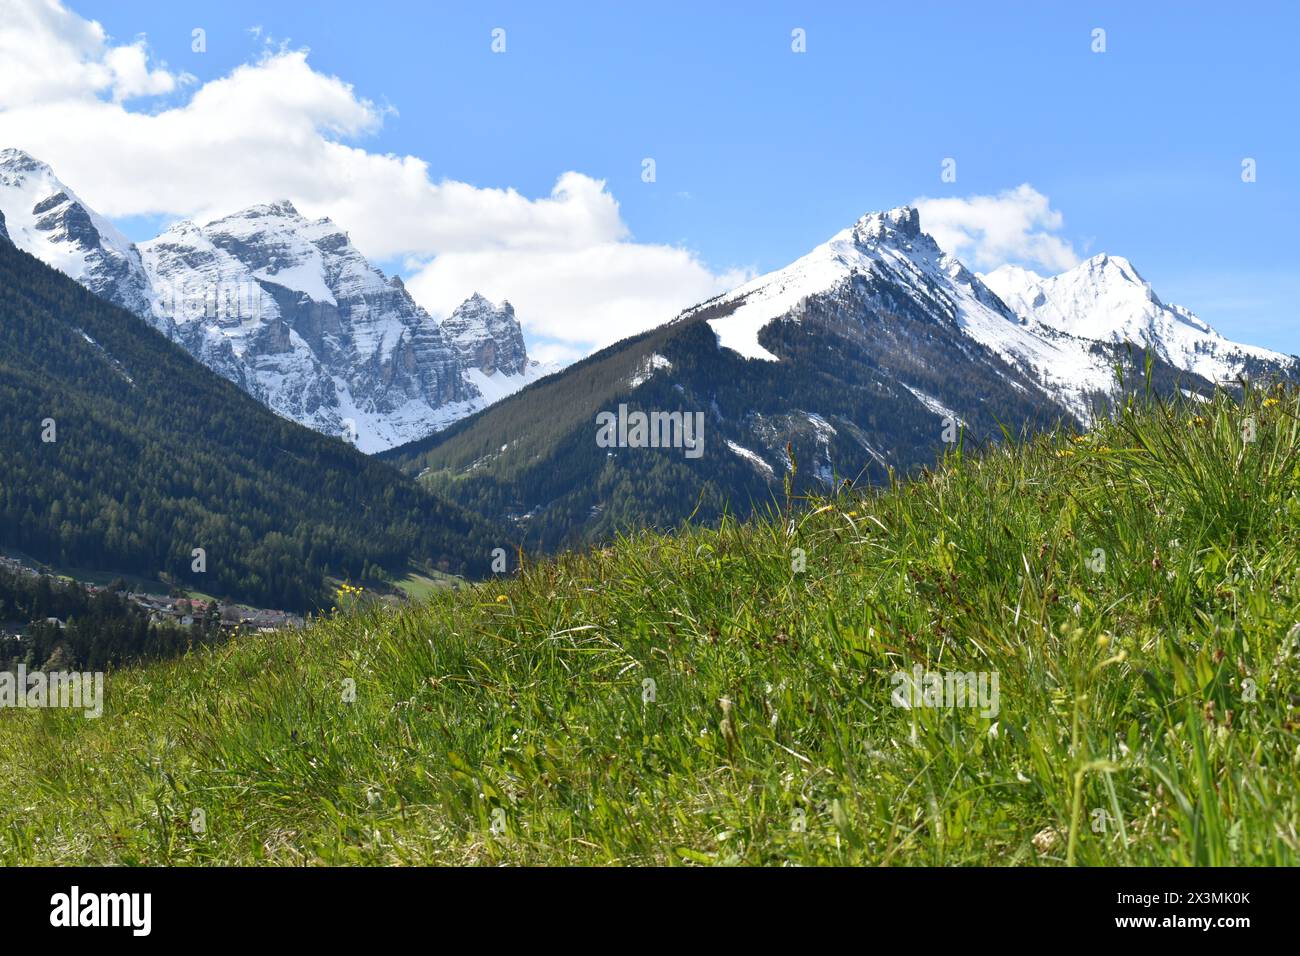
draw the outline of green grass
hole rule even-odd
[[[606,550],[530,564],[520,577],[433,595],[415,608],[353,608],[300,631],[242,638],[176,662],[109,675],[104,717],[95,722],[61,710],[0,712],[0,861],[9,863],[886,864],[1295,864],[1300,857],[1300,647],[1291,646],[1300,614],[1300,399],[1280,392],[1182,410],[1157,407],[1127,413],[1088,436],[1054,435],[978,455],[954,453],[932,473],[880,493],[850,493],[761,521],[621,540]],[[891,705],[891,674],[918,664],[936,671],[997,672],[1001,699],[996,721],[970,708],[902,708]],[[1242,440],[1243,418],[1255,419],[1255,442]],[[794,548],[806,552],[806,571],[792,571]],[[205,814],[206,832],[193,832],[195,810]]]
[[[460,585],[462,578],[434,571],[409,571],[404,577],[395,581],[394,585],[406,598],[417,601],[426,600],[442,592]]]

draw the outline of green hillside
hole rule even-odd
[[[487,573],[491,549],[502,540],[486,523],[438,500],[399,473],[343,444],[278,417],[141,322],[7,243],[0,240],[0,546],[18,549],[54,564],[167,579],[185,587],[268,606],[302,610],[328,602],[326,575],[350,578],[405,574],[410,565],[455,573]],[[195,549],[202,549],[204,570],[195,572]]]
[[[1300,530],[1300,396],[1280,391],[1182,408],[1130,410],[1088,436],[1061,434],[948,459],[913,482],[875,493],[793,504],[791,514],[664,537],[644,533],[600,551],[529,564],[520,576],[437,596],[403,611],[347,609],[301,632],[257,636],[161,665],[109,675],[102,719],[51,711],[0,712],[0,861],[8,863],[319,863],[1280,864],[1300,863]],[[895,705],[899,671],[997,677],[997,699]]]

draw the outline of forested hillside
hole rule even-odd
[[[490,550],[501,541],[484,522],[432,496],[388,466],[368,458],[341,441],[320,435],[277,416],[139,321],[4,241],[0,241],[0,542],[52,563],[154,576],[209,593],[280,608],[307,609],[327,603],[326,575],[357,579],[401,573],[411,565],[470,575],[487,572]]]

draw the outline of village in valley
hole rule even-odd
[[[79,586],[91,595],[109,591],[117,591],[134,605],[148,613],[151,623],[191,627],[205,620],[212,612],[214,603],[221,624],[226,628],[251,633],[265,633],[285,628],[304,626],[304,619],[299,615],[280,610],[256,608],[177,593],[170,595],[137,590],[127,587],[124,580],[106,585],[78,581]],[[31,579],[45,578],[67,581],[67,577],[31,565],[15,557],[0,554],[0,571]],[[0,637],[21,638],[35,621],[8,620],[0,613]],[[43,622],[63,628],[67,623],[56,618],[50,618]]]

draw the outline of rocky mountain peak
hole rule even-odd
[[[1131,283],[1150,291],[1150,285],[1138,272],[1131,262],[1125,257],[1101,253],[1090,258],[1076,268],[1089,277],[1094,282]]]
[[[237,217],[248,218],[266,218],[271,217],[304,220],[304,218],[289,199],[282,199],[271,203],[259,204],[250,207],[233,215]]]
[[[498,306],[476,291],[442,321],[442,331],[467,365],[489,376],[499,371],[507,375],[520,375],[530,366],[520,324],[510,303],[505,300]]]
[[[1003,266],[983,277],[988,286],[1038,334],[1057,339],[1063,334],[1077,339],[1111,343],[1128,342],[1149,349],[1176,368],[1215,382],[1230,380],[1242,373],[1279,371],[1291,375],[1297,368],[1294,358],[1269,350],[1231,342],[1186,308],[1165,304],[1127,258],[1101,253],[1056,276],[1045,277],[1016,266]]]
[[[52,174],[51,167],[22,150],[10,147],[0,150],[0,170],[15,174],[24,173]]]
[[[917,209],[911,206],[905,205],[889,210],[869,213],[860,218],[854,226],[854,236],[860,241],[868,242],[897,237],[905,240],[918,238],[921,234],[920,216]]]

